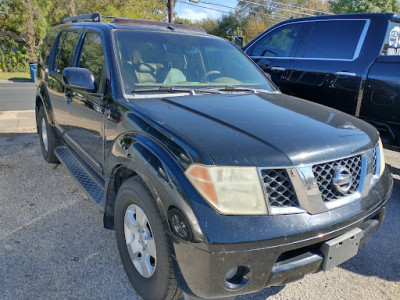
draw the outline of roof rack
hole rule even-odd
[[[169,23],[156,21],[142,20],[133,19],[125,18],[121,18],[115,17],[111,23],[118,25],[131,25],[136,26],[151,27],[166,28],[172,30],[172,31],[177,30],[204,33],[206,32],[203,28],[199,27],[185,25],[177,23]]]
[[[65,23],[70,22],[74,23],[80,21],[101,22],[102,21],[102,17],[100,13],[91,13],[93,14],[76,15],[78,16],[68,17],[61,20],[60,24],[64,24]]]

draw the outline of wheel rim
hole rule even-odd
[[[139,206],[132,204],[127,208],[124,219],[124,231],[127,248],[132,262],[139,274],[146,278],[152,277],[156,268],[156,249],[153,235],[150,224],[146,215]]]
[[[48,149],[48,140],[47,129],[46,122],[44,118],[42,118],[41,125],[41,134],[44,147],[47,153]]]

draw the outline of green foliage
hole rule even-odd
[[[27,62],[26,61],[26,55],[24,54],[20,51],[14,51],[16,52],[6,53],[0,52],[0,70],[4,72],[25,72],[28,70],[29,66]]]
[[[162,0],[99,0],[95,1],[91,0],[0,0],[0,54],[2,58],[0,65],[0,69],[22,69],[24,66],[20,63],[14,63],[14,59],[7,56],[18,57],[17,61],[20,61],[18,51],[25,55],[28,45],[30,56],[29,60],[33,61],[39,52],[40,44],[50,28],[58,24],[63,18],[75,13],[78,14],[85,14],[95,12],[99,12],[104,15],[160,21],[166,21],[167,16],[166,5],[166,1]],[[18,42],[11,45],[9,39],[13,39],[18,36]],[[24,55],[25,62],[29,59]]]
[[[399,1],[395,0],[339,0],[333,1],[329,1],[332,12],[337,14],[350,13],[367,13],[371,12],[375,13],[382,12],[389,12],[396,13],[400,12],[400,5]]]

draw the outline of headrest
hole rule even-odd
[[[142,63],[137,66],[137,71],[142,72],[152,73],[156,72],[159,69],[163,67],[163,65],[159,63]]]

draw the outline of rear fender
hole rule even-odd
[[[38,101],[40,101],[42,106],[44,106],[47,119],[49,123],[53,126],[54,126],[54,113],[51,104],[50,99],[46,85],[42,82],[41,82],[37,89],[36,103],[35,110],[36,114],[38,113],[39,105],[38,106]]]

